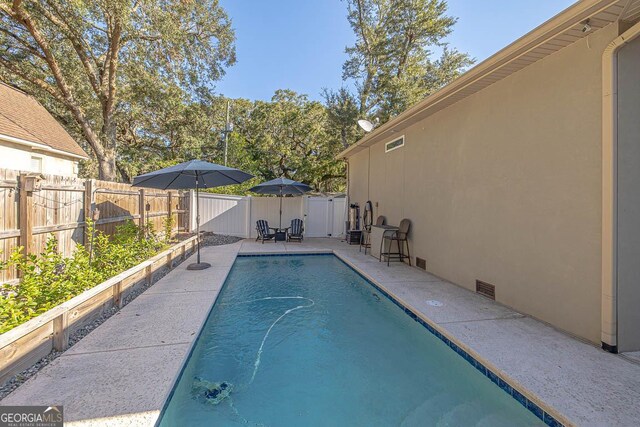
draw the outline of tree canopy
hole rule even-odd
[[[256,180],[224,191],[244,192],[258,181],[282,176],[308,183],[318,191],[342,191],[345,187],[345,166],[335,156],[364,135],[355,123],[362,118],[385,122],[455,78],[474,61],[466,54],[449,47],[445,42],[457,19],[447,15],[446,0],[346,0],[346,17],[356,37],[353,45],[346,48],[347,59],[342,68],[344,87],[324,89],[321,103],[289,89],[278,90],[270,101],[230,99],[215,93],[215,83],[236,60],[234,32],[230,18],[216,0],[73,0],[0,0],[0,78],[37,98],[91,154],[93,160],[83,163],[82,174],[103,179],[129,181],[133,176],[194,158],[223,163],[227,104],[231,104],[230,119],[235,128],[229,133],[229,165],[256,174]]]
[[[118,139],[118,125],[129,118],[141,106],[135,103],[145,96],[135,92],[140,90],[153,99],[174,87],[186,92],[209,85],[224,74],[224,68],[235,62],[234,34],[229,17],[216,0],[189,1],[175,0],[80,0],[65,2],[54,0],[0,0],[0,77],[42,100],[52,110],[66,117],[62,121],[84,140],[97,161],[100,178],[114,180],[116,176],[116,162],[122,141]]]
[[[336,179],[343,178],[343,165],[333,157],[340,151],[340,141],[330,137],[327,109],[319,102],[308,100],[307,96],[298,94],[290,90],[278,90],[270,102],[259,101],[255,103],[245,121],[238,123],[238,136],[250,160],[254,171],[267,181],[281,176],[299,181],[303,181],[320,191],[335,191],[342,185],[336,185]]]
[[[358,113],[361,118],[376,117],[383,122],[398,114],[455,78],[474,61],[468,55],[448,47],[444,40],[452,31],[457,19],[446,15],[447,5],[446,0],[346,0],[348,11],[348,20],[356,36],[355,44],[346,48],[348,58],[343,66],[343,79],[355,81],[356,91],[354,99],[358,106]],[[439,58],[433,60],[434,48],[441,50]]]
[[[214,97],[189,103],[172,102],[170,96],[162,97],[146,107],[157,113],[136,115],[124,131],[130,140],[121,155],[127,168],[126,176],[131,176],[194,158],[198,158],[220,164],[224,163],[224,134],[226,115],[226,103],[230,100],[230,120],[234,125],[229,137],[228,165],[256,174],[257,179],[242,186],[232,187],[228,190],[242,193],[258,181],[271,179],[282,176],[307,183],[317,191],[330,192],[344,190],[344,165],[333,158],[341,149],[340,139],[331,137],[331,126],[328,111],[323,104],[290,90],[278,90],[270,101],[252,101],[244,99],[229,100],[223,97]]]

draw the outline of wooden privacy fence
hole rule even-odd
[[[189,230],[189,193],[132,187],[127,184],[81,178],[37,174],[0,168],[0,260],[6,260],[17,246],[23,246],[25,253],[36,254],[41,253],[48,239],[52,234],[58,241],[58,250],[65,256],[71,255],[77,244],[87,244],[89,238],[86,228],[85,218],[90,217],[96,219],[96,229],[108,235],[113,235],[117,226],[131,219],[141,226],[149,223],[160,235],[164,230],[164,220],[169,217],[173,218],[173,232]],[[17,272],[7,269],[0,272],[0,283],[15,279]]]
[[[40,315],[0,335],[0,384],[4,383],[7,379],[32,365],[53,350],[62,351],[68,348],[70,335],[91,323],[112,307],[122,307],[127,297],[135,290],[144,284],[149,285],[154,282],[154,277],[169,269],[195,251],[197,243],[196,237],[194,236],[177,244],[157,255],[55,307]]]

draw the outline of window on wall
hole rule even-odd
[[[386,143],[385,146],[385,152],[388,152],[404,146],[404,136],[402,136],[398,138]]]
[[[42,166],[43,161],[42,157],[36,156],[32,156],[31,159],[31,170],[35,172],[42,172]]]

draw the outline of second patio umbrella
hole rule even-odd
[[[200,223],[199,208],[199,188],[209,188],[242,183],[254,176],[240,170],[200,160],[192,160],[183,163],[135,177],[132,185],[166,190],[173,189],[196,189],[196,220],[198,241],[197,254],[197,263],[188,265],[187,269],[194,270],[200,270],[210,267],[210,264],[200,262],[200,238],[199,227]]]
[[[309,185],[281,177],[257,185],[251,188],[250,191],[260,194],[267,194],[278,195],[280,198],[279,225],[279,229],[282,229],[282,197],[285,195],[301,195],[313,189]]]

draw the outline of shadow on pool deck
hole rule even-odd
[[[231,245],[202,248],[203,260],[212,264],[213,268],[201,271],[187,271],[185,262],[2,401],[0,405],[29,404],[63,404],[67,421],[87,425],[152,425],[156,419],[190,348],[238,253],[244,254],[263,253],[333,252],[429,321],[492,369],[504,376],[564,421],[581,425],[636,425],[640,415],[640,366],[620,356],[607,353],[592,345],[579,341],[545,324],[418,269],[397,263],[388,266],[337,239],[309,239],[301,243],[262,243],[246,240]],[[438,300],[444,304],[440,307],[429,305],[427,300]]]

